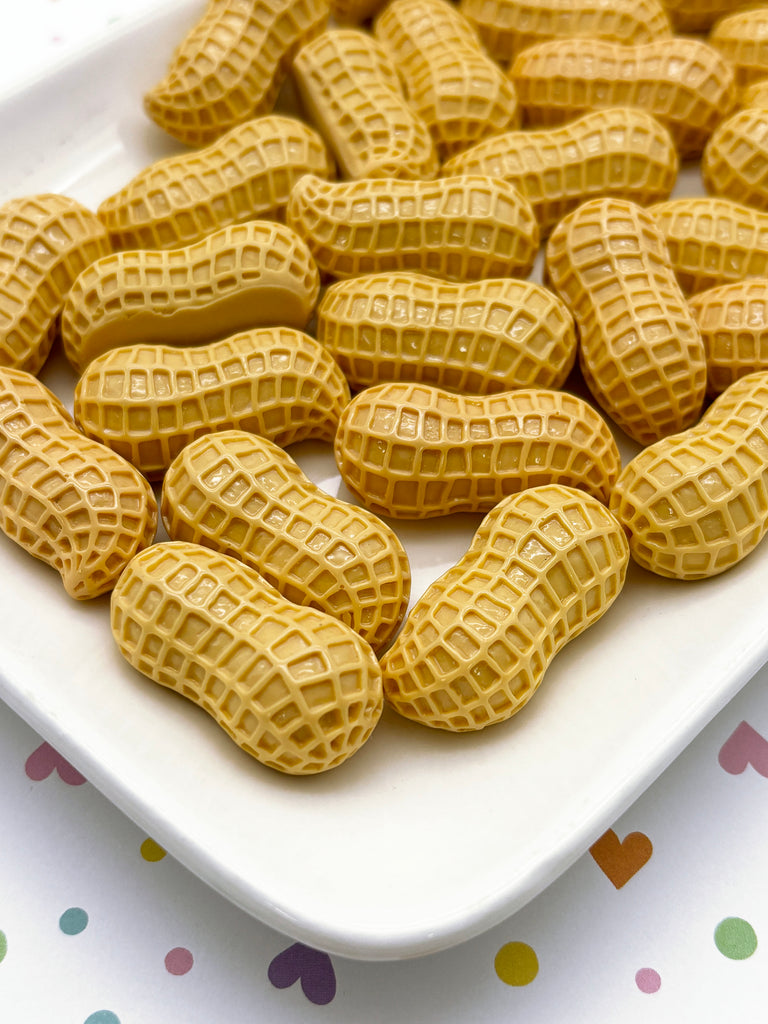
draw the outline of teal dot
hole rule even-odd
[[[89,1015],[84,1022],[84,1024],[120,1024],[120,1021],[116,1014],[108,1010],[99,1010]]]
[[[5,958],[7,951],[7,940],[6,936],[4,932],[0,931],[0,963]]]
[[[74,935],[78,934],[84,930],[88,923],[88,914],[83,909],[76,907],[72,907],[65,911],[61,916],[59,920],[59,925],[62,932],[68,935]]]
[[[754,953],[757,947],[757,937],[751,925],[746,921],[737,917],[723,919],[716,927],[714,934],[715,943],[719,951],[725,956],[734,960],[741,960],[746,959]]]

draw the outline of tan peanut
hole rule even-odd
[[[734,0],[663,0],[664,5],[668,12],[674,28],[677,32],[702,32],[708,30],[718,18],[732,11],[734,4]]]
[[[234,430],[203,436],[184,448],[170,466],[163,483],[161,513],[170,538],[197,543],[237,558],[257,571],[289,601],[319,609],[349,625],[377,650],[389,643],[405,616],[410,589],[410,570],[406,554],[394,531],[370,512],[333,497],[311,482],[289,455],[265,438]]]
[[[45,362],[58,329],[58,319],[66,296],[78,274],[93,261],[109,253],[111,249],[105,230],[96,215],[73,199],[55,194],[40,194],[11,200],[0,206],[0,365],[14,367],[37,375]]]
[[[417,274],[392,272],[337,281],[327,289],[317,311],[317,337],[341,368],[354,390],[389,381],[418,381],[461,392],[483,394],[525,387],[561,388],[575,361],[577,341],[572,317],[562,302],[541,285],[509,278],[490,279],[458,285]]]
[[[638,564],[661,576],[687,580],[700,579],[721,573],[748,555],[762,539],[768,523],[768,371],[764,371],[740,378],[716,399],[696,426],[646,448],[624,468],[611,495],[611,508],[628,535],[631,554]]]
[[[660,0],[615,0],[609,3],[604,0],[460,0],[460,10],[475,27],[483,44],[494,59],[503,62],[511,61],[520,51],[542,42],[558,38],[590,37],[626,44],[639,44],[670,36],[671,30],[668,17]]]
[[[165,542],[154,545],[131,560],[111,598],[111,630],[121,653],[132,666],[156,682],[179,693],[206,711],[240,748],[266,766],[293,775],[315,774],[338,766],[358,750],[369,737],[382,712],[381,671],[370,647],[349,627],[322,612],[289,603],[254,570],[235,559],[191,543]]]
[[[249,121],[234,128],[205,149],[168,157],[155,162],[135,176],[128,184],[100,204],[98,211],[115,249],[171,249],[190,244],[224,227],[258,218],[283,220],[292,185],[305,173],[314,173],[321,177],[333,177],[333,164],[324,143],[314,130],[294,118],[272,115]]]
[[[330,13],[327,0],[209,0],[207,9],[177,48],[164,77],[144,96],[144,108],[149,117],[174,137],[191,146],[207,145],[236,125],[272,110],[280,87],[288,73],[297,50],[324,29]]]
[[[737,96],[733,69],[718,51],[700,40],[675,37],[633,46],[592,39],[555,40],[532,47],[519,54],[510,71],[524,118],[533,126],[556,125],[599,107],[633,106],[645,109],[668,128],[681,157],[698,156],[718,122],[734,108]]]
[[[768,110],[750,108],[737,111],[719,125],[708,141],[701,163],[702,178],[708,192],[713,195],[722,196],[762,210],[768,210]]]
[[[310,438],[332,442],[342,409],[349,399],[348,383],[330,354],[315,340],[293,328],[265,328],[244,332],[217,342],[193,348],[138,344],[108,351],[90,363],[75,387],[74,416],[83,432],[119,453],[150,479],[161,477],[181,449],[199,436],[215,431],[238,429],[258,434],[284,446]]]
[[[414,110],[428,126],[441,159],[461,151],[484,137],[518,125],[517,102],[514,88],[509,78],[484,51],[472,26],[449,0],[393,0],[378,17],[373,32],[399,72],[405,92]]]
[[[731,63],[735,70],[737,86],[744,87],[768,75],[768,7],[763,6],[730,13],[716,22],[708,37],[708,42],[714,47]]]
[[[565,392],[542,389],[524,389],[479,397],[457,395],[428,385],[393,382],[368,388],[352,399],[342,415],[335,442],[335,455],[340,474],[350,491],[375,513],[400,519],[421,519],[461,512],[485,512],[509,494],[545,483],[558,483],[583,490],[606,502],[621,463],[612,433],[597,412],[583,400]]]
[[[547,275],[575,318],[580,337],[579,359],[586,383],[602,409],[632,438],[644,445],[692,425],[700,414],[706,388],[706,363],[702,338],[674,275],[663,236],[649,214],[636,204],[620,199],[595,199],[583,204],[560,223],[551,236],[546,251]]]
[[[366,179],[354,182],[328,183],[307,174],[292,190],[286,221],[306,241],[321,272],[338,278],[396,270],[411,270],[455,281],[467,281],[490,277],[529,275],[538,249],[539,229],[529,203],[515,188],[502,180],[477,174],[429,181],[403,181],[395,179]]]
[[[307,115],[327,141],[344,176],[353,179],[374,177],[431,178],[437,174],[438,159],[427,125],[409,105],[402,91],[396,69],[378,42],[365,32],[351,28],[329,30],[303,48],[294,62],[293,73]]]
[[[14,368],[0,368],[0,529],[27,552],[58,570],[68,595],[79,600],[90,599],[111,590],[131,557],[154,540],[157,523],[157,503],[145,478],[121,457],[80,433],[59,399],[31,374]]]
[[[386,0],[330,0],[330,13],[335,23],[339,25],[358,24],[374,17],[383,6]]]
[[[222,229],[187,247],[163,251],[141,250],[120,252],[96,261],[78,277],[68,295],[62,316],[62,338],[64,353],[80,374],[91,360],[111,349],[137,343],[168,343],[188,346],[212,341],[244,329],[277,324],[303,329],[311,317],[319,290],[319,272],[305,243],[290,227],[266,221],[252,221]]]
[[[721,393],[741,377],[760,371],[768,371],[768,278],[754,278],[706,290],[692,297],[689,304],[692,313],[699,326],[704,344],[707,363],[708,393],[716,395]]]
[[[441,175],[486,174],[502,178],[514,186],[529,200],[544,238],[563,217],[581,203],[598,195],[625,198],[644,205],[668,199],[676,181],[680,162],[668,131],[647,112],[634,108],[609,108],[589,112],[561,127],[546,129],[513,131],[488,138],[448,160],[442,167]]]
[[[743,108],[755,108],[764,109],[768,108],[768,77],[757,80],[741,90],[739,101],[739,105]]]
[[[430,586],[411,611],[401,633],[381,661],[385,699],[399,714],[428,726],[454,732],[477,730],[506,720],[521,709],[536,692],[552,660],[563,646],[604,615],[623,588],[628,560],[627,541],[618,523],[604,505],[594,498],[562,485],[539,486],[504,499],[486,515],[468,550],[461,560]]]
[[[750,277],[768,276],[768,214],[723,197],[694,197],[669,200],[649,207],[649,211],[665,238],[671,262],[683,291],[689,294]]]

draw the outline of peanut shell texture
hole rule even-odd
[[[752,4],[743,10],[738,10],[721,17],[713,27],[708,37],[708,42],[721,53],[731,63],[735,70],[737,86],[742,88],[768,75],[768,6]]]
[[[309,438],[333,443],[340,415],[349,398],[349,386],[333,358],[317,341],[302,332],[288,327],[253,329],[207,345],[190,348],[138,344],[111,350],[93,360],[76,383],[73,414],[81,430],[124,457],[150,479],[160,478],[182,448],[196,438],[215,431],[238,429],[261,435],[283,447]]]
[[[768,371],[768,278],[755,278],[721,286],[698,293],[688,301],[691,311],[700,328],[706,353],[709,394],[716,395],[722,393],[741,377],[760,371]]]
[[[112,251],[107,233],[96,215],[74,199],[53,193],[45,193],[10,200],[0,205],[0,364],[37,374],[45,362],[57,333],[59,316],[68,292],[79,273],[91,263]]]
[[[323,141],[313,129],[292,117],[270,115],[250,120],[235,127],[204,149],[162,158],[141,171],[120,190],[102,201],[97,212],[107,230],[114,249],[174,249],[193,243],[229,225],[257,219],[283,219],[291,187],[304,173],[314,173],[321,177],[333,177],[333,162]]]
[[[208,343],[242,330],[279,324],[303,330],[313,313],[319,289],[319,274],[308,247],[290,227],[267,221],[252,221],[224,228],[185,248],[161,251],[133,250],[116,253],[96,261],[77,278],[68,296],[62,316],[62,339],[65,356],[80,374],[90,361],[108,350],[136,343],[190,345]]]
[[[740,378],[716,399],[695,427],[649,446],[625,466],[612,492],[610,506],[627,534],[632,557],[640,566],[662,576],[682,580],[696,580],[716,575],[736,565],[759,544],[768,526],[768,370]]]
[[[375,16],[387,0],[330,0],[330,12],[334,22],[340,26],[357,25]]]
[[[673,27],[677,32],[703,32],[709,29],[722,16],[731,12],[734,5],[733,0],[663,0],[664,5],[671,19]]]
[[[353,390],[391,381],[416,381],[464,393],[484,394],[526,387],[560,388],[575,362],[577,341],[572,317],[563,303],[550,291],[535,283],[507,277],[457,284],[410,272],[388,272],[338,281],[328,287],[317,309],[317,337],[342,369]]]
[[[322,274],[339,278],[396,270],[408,270],[456,281],[468,281],[491,277],[517,276],[528,277],[538,250],[539,230],[529,202],[512,186],[502,180],[478,174],[427,181],[410,181],[384,178],[332,183],[307,175],[294,187],[288,207],[287,222],[305,240]]]
[[[528,702],[540,685],[554,656],[572,639],[596,622],[608,609],[623,589],[628,558],[627,542],[622,529],[605,506],[595,498],[563,485],[538,486],[501,500],[484,518],[466,554],[430,587],[414,605],[398,638],[382,659],[385,699],[400,715],[433,728],[456,732],[477,730],[508,720]]]
[[[351,628],[323,613],[289,603],[252,569],[237,560],[198,545],[181,542],[159,542],[133,558],[111,596],[111,630],[121,654],[138,672],[182,695],[206,711],[240,748],[268,767],[293,775],[315,774],[336,767],[360,749],[378,722],[382,708],[381,670],[370,648]]]
[[[633,202],[616,199],[595,199],[581,205],[561,222],[550,237],[546,252],[546,269],[553,286],[573,314],[580,336],[579,360],[587,386],[601,408],[634,440],[643,445],[693,425],[700,415],[706,389],[706,362],[703,341],[675,276],[663,236],[650,214]]]
[[[740,107],[745,108],[760,108],[765,109],[768,105],[768,77],[762,78],[743,88],[740,93],[739,102]]]
[[[369,387],[354,398],[343,413],[335,441],[335,456],[340,475],[351,492],[374,513],[400,519],[423,519],[458,512],[486,512],[508,494],[553,482],[582,490],[607,503],[621,461],[612,433],[601,416],[583,400],[566,392],[543,389],[524,389],[486,396],[462,396],[428,385],[393,383]]]
[[[144,97],[144,109],[150,118],[173,137],[190,146],[205,146],[240,123],[272,111],[280,88],[288,73],[297,50],[326,27],[329,14],[328,0],[208,0],[207,10],[177,47],[165,75]]]
[[[157,505],[152,491],[143,476],[117,454],[80,434],[60,400],[33,375],[15,368],[0,368],[0,528],[27,552],[59,571],[66,592],[78,601],[94,598],[111,590],[130,559],[154,540],[157,523]]]
[[[720,124],[710,138],[704,151],[701,166],[702,177],[707,190],[711,195],[722,196],[763,211],[768,211],[768,109],[747,108],[739,110]]]
[[[378,651],[390,641],[405,616],[410,590],[410,570],[407,555],[393,530],[371,513],[325,493],[307,478],[288,453],[262,437],[235,430],[203,436],[182,449],[164,477],[161,510],[169,538],[196,543],[232,556],[256,570],[289,601],[318,609],[344,622]]]
[[[651,115],[638,108],[619,107],[591,111],[562,126],[548,129],[511,131],[487,138],[446,161],[441,168],[441,175],[486,174],[502,178],[518,189],[529,200],[543,237],[548,236],[559,221],[581,203],[597,196],[612,196],[631,200],[643,206],[668,199],[677,180],[679,160],[668,130]]]

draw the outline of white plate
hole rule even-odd
[[[422,728],[387,712],[366,747],[342,768],[315,778],[292,779],[263,768],[236,748],[203,712],[134,672],[121,660],[109,632],[107,598],[80,605],[66,597],[57,574],[0,536],[0,695],[125,812],[190,869],[243,909],[285,933],[331,952],[371,960],[413,956],[447,948],[498,923],[532,898],[583,853],[756,671],[768,654],[768,544],[731,572],[703,583],[668,582],[632,568],[624,592],[605,618],[556,657],[536,698],[514,720],[480,734],[452,736]],[[0,199],[37,191],[62,191],[94,206],[141,167],[174,147],[141,113],[140,94],[162,73],[170,50],[200,8],[186,0],[159,15],[138,22],[0,104],[0,136],[3,140]],[[465,516],[421,524],[393,523],[406,545],[414,567],[414,597],[462,555],[480,518]],[[292,450],[312,478],[337,494],[340,485],[328,446],[306,443]],[[45,370],[44,380],[69,399],[75,377],[58,361]],[[701,191],[696,171],[684,174],[678,190]]]

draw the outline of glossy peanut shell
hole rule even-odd
[[[709,33],[708,42],[720,52],[734,67],[738,87],[744,87],[768,75],[768,6],[753,3],[747,9],[730,13],[720,18]]]
[[[760,371],[768,371],[768,278],[754,278],[706,290],[692,297],[689,304],[692,313],[699,326],[704,344],[707,363],[708,393],[718,395],[741,377]]]
[[[749,108],[737,111],[719,125],[709,140],[704,152],[701,165],[702,178],[708,192],[713,195],[722,196],[764,211],[768,211],[768,109]]]

